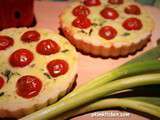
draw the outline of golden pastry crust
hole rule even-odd
[[[74,83],[76,79],[76,74],[75,77],[73,79],[72,78],[70,83],[68,87],[68,88],[65,89],[58,94],[59,95],[54,98],[47,99],[49,100],[43,103],[41,102],[42,103],[37,103],[33,106],[24,107],[23,109],[23,105],[21,108],[17,108],[17,109],[12,111],[8,109],[0,109],[0,118],[19,118],[24,117],[24,116],[32,113],[42,108],[54,103],[64,96],[72,89],[73,85],[73,83]]]
[[[147,44],[151,37],[153,29],[154,29],[154,22],[152,18],[148,12],[139,4],[132,1],[126,1],[121,5],[117,5],[115,8],[115,5],[108,4],[109,7],[112,7],[116,9],[119,14],[119,17],[115,20],[107,20],[103,18],[99,15],[101,10],[105,8],[106,3],[105,1],[105,4],[101,4],[100,6],[88,7],[91,11],[88,17],[92,22],[92,24],[89,28],[83,29],[78,28],[73,26],[72,21],[77,17],[72,14],[73,9],[77,6],[81,4],[82,6],[82,3],[77,2],[71,3],[69,7],[64,10],[60,16],[60,27],[63,32],[64,35],[76,48],[84,53],[89,54],[95,56],[106,57],[104,58],[111,57],[115,57],[126,56],[135,52],[141,49]],[[131,17],[135,17],[141,20],[143,25],[142,29],[140,30],[133,30],[129,31],[123,28],[122,25],[123,21]],[[118,33],[116,37],[111,40],[107,40],[99,36],[98,32],[102,27],[108,25],[112,26],[116,29]],[[131,4],[136,5],[141,8],[141,15],[129,15],[124,13],[124,8]],[[102,26],[94,26],[93,23],[100,24],[100,22],[104,22]],[[129,36],[124,36],[125,33],[130,34]],[[90,32],[92,28],[92,33],[90,36]],[[86,33],[80,33],[81,30]]]
[[[83,42],[86,40],[77,40],[71,35],[67,29],[63,28],[62,30],[66,38],[80,51],[85,54],[90,54],[97,57],[98,56],[106,58],[109,57],[114,57],[112,58],[116,57],[121,56],[123,57],[128,55],[129,54],[133,54],[138,50],[140,50],[147,45],[147,44],[150,40],[151,36],[151,34],[147,36],[143,39],[138,42],[139,43],[134,43],[127,45],[122,46],[117,48],[113,43],[112,46],[108,48],[107,48],[103,46],[97,46],[90,44],[86,42]]]

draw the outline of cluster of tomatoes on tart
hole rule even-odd
[[[122,0],[84,0],[82,1],[74,2],[66,9],[61,13],[60,20],[61,28],[64,34],[70,41],[74,45],[80,50],[84,52],[84,53],[88,53],[93,55],[105,57],[110,57],[125,56],[138,50],[144,47],[149,40],[151,35],[151,33],[154,27],[154,23],[151,17],[147,11],[143,7],[137,3],[132,1]]]
[[[18,28],[20,29],[13,28],[8,29],[4,30],[0,33],[0,93],[0,117],[21,117],[56,101],[60,97],[64,96],[71,87],[74,81],[76,73],[76,69],[77,59],[76,52],[73,46],[64,38],[57,34],[56,34],[49,30],[41,29],[36,29]]]

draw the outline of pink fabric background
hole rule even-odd
[[[78,74],[79,76],[77,80],[78,86],[79,86],[90,80],[98,75],[99,75],[114,68],[115,68],[125,62],[140,54],[156,45],[156,41],[159,37],[160,39],[160,21],[159,23],[160,17],[160,9],[147,6],[146,7],[153,17],[156,23],[151,42],[148,43],[147,47],[144,48],[143,51],[137,52],[135,55],[131,56],[131,55],[125,58],[113,59],[108,59],[94,58],[89,56],[85,56],[78,52],[79,57],[78,68]],[[52,29],[58,33],[59,32],[58,29],[59,26],[58,17],[62,10],[67,6],[68,2],[58,2],[36,1],[35,4],[35,12],[37,20],[38,23],[37,23],[36,27],[40,27]],[[73,120],[148,120],[148,119],[135,114],[131,113],[130,117],[122,118],[105,118],[101,117],[99,118],[95,117],[91,117],[91,114],[87,114],[79,117],[74,118]],[[118,112],[122,112],[124,111],[120,111]]]

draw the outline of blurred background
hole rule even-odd
[[[152,5],[160,8],[160,0],[134,0],[142,4]],[[72,0],[37,0],[40,1],[74,1]]]

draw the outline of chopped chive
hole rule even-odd
[[[68,51],[70,50],[66,49],[61,51],[63,53],[69,52]]]
[[[33,64],[31,65],[29,66],[33,68],[33,67],[37,64]]]
[[[103,26],[106,21],[101,21],[103,22],[100,22],[99,26]]]
[[[0,73],[5,76],[7,79],[7,83],[10,79],[14,74],[13,72],[9,70],[6,70],[3,72]]]
[[[99,25],[96,23],[91,23],[93,24],[91,25],[95,27]]]
[[[127,32],[126,31],[123,35],[122,33],[122,36],[129,36],[131,34]]]
[[[42,73],[49,79],[53,78],[47,73]]]
[[[89,35],[90,37],[93,31],[92,27],[89,32]]]
[[[85,34],[89,34],[85,31],[83,30],[79,30],[81,31],[77,31]]]

